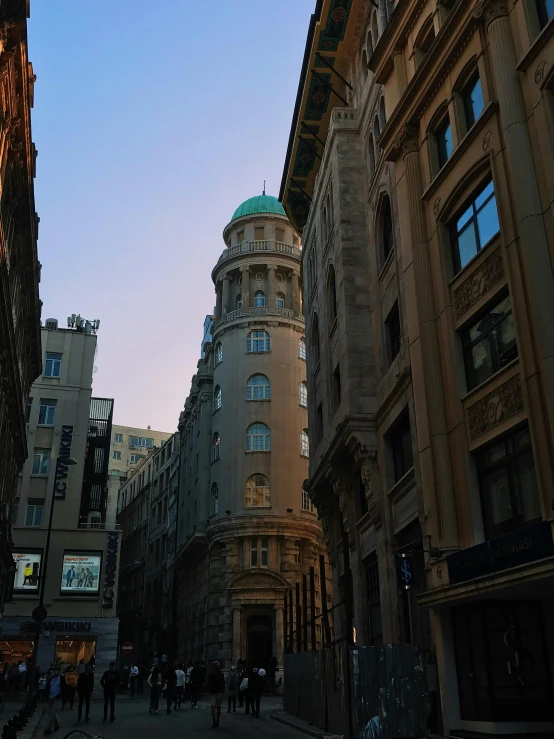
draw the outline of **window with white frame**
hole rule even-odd
[[[136,446],[150,448],[154,447],[154,442],[153,438],[147,437],[130,436],[129,438],[131,446]],[[164,442],[159,442],[162,444]]]
[[[44,500],[28,500],[25,521],[25,526],[30,527],[38,527],[42,526],[44,517]]]
[[[309,445],[308,430],[303,428],[300,435],[300,442],[301,456],[305,457],[309,457]]]
[[[46,377],[55,377],[59,378],[61,369],[62,353],[55,353],[47,352],[46,354],[44,371],[43,374]]]
[[[211,487],[211,491],[210,510],[211,515],[216,515],[219,510],[219,493],[217,484],[214,482]]]
[[[114,436],[114,442],[118,443],[122,443],[123,441],[123,434],[119,433],[115,433]]]
[[[212,461],[214,462],[220,459],[220,436],[218,432],[215,432],[212,439]]]
[[[279,292],[278,292],[276,296],[276,308],[279,309],[284,309],[285,307],[285,297],[283,293]]]
[[[308,492],[302,489],[302,503],[301,510],[307,512],[312,513],[316,513],[316,509],[310,498]]]
[[[250,554],[250,567],[265,567],[269,566],[269,537],[251,537]]]
[[[216,386],[214,393],[214,410],[217,411],[221,409],[222,405],[222,392],[220,387]]]
[[[268,377],[262,374],[255,374],[250,377],[247,382],[246,395],[246,401],[258,400],[262,401],[269,400],[271,392],[270,381]]]
[[[47,476],[49,467],[51,449],[44,449],[36,448],[34,451],[32,469],[32,475],[43,476]]]
[[[307,383],[304,381],[300,383],[299,390],[299,404],[304,407],[307,407],[308,403],[308,398]]]
[[[113,454],[113,458],[117,460],[121,460],[121,452],[119,451],[114,451]]]
[[[255,307],[265,307],[266,304],[265,299],[265,293],[262,291],[256,291],[255,295],[254,304],[255,302]]]
[[[219,341],[216,345],[216,364],[222,363],[223,359],[223,350],[221,341]]]
[[[249,333],[247,337],[247,353],[253,353],[270,352],[270,336],[268,332],[263,330],[254,330]]]
[[[130,455],[130,464],[134,464],[141,460],[145,458],[145,455],[142,454],[132,453]]]
[[[270,488],[270,483],[268,478],[262,474],[255,474],[248,478],[245,488],[245,507],[271,507]]]
[[[301,337],[299,341],[299,358],[306,360],[306,347],[305,338]]]
[[[250,452],[257,451],[270,451],[270,430],[264,423],[254,423],[248,427],[246,438],[246,450]]]
[[[54,421],[55,413],[57,402],[55,399],[46,399],[40,398],[39,422],[38,420],[39,425],[44,426],[54,426]]]

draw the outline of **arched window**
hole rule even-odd
[[[421,28],[414,45],[416,69],[420,65],[431,46],[435,38],[435,30],[432,16],[429,16]]]
[[[279,292],[276,296],[276,308],[279,309],[284,309],[285,307],[285,297],[283,293]]]
[[[380,235],[382,255],[382,260],[384,264],[394,247],[393,226],[390,199],[388,195],[385,195],[381,203]]]
[[[241,310],[242,308],[242,294],[238,294],[235,300],[235,309],[237,310]]]
[[[383,130],[386,124],[386,119],[385,104],[384,97],[380,97],[379,108],[379,118],[381,132]]]
[[[270,337],[269,333],[263,330],[254,330],[249,333],[247,337],[247,352],[251,353],[270,352]]]
[[[373,134],[371,133],[368,139],[368,160],[369,178],[371,179],[375,169],[375,144]]]
[[[336,321],[337,315],[336,285],[335,280],[335,272],[332,264],[329,269],[327,281],[327,299],[329,323],[329,328],[331,329]]]
[[[299,390],[299,404],[304,407],[307,407],[308,403],[308,398],[307,383],[304,381],[300,383]]]
[[[250,377],[247,382],[246,393],[246,400],[250,401],[253,400],[270,400],[270,381],[268,377],[262,374],[255,374]]]
[[[217,385],[214,391],[214,408],[216,411],[221,409],[222,405],[222,392],[220,387],[218,386]]]
[[[246,450],[251,452],[254,451],[270,451],[270,430],[264,423],[254,423],[248,427],[246,438]]]
[[[373,48],[375,48],[378,42],[379,34],[378,26],[377,13],[374,11],[371,26],[372,38],[373,44]]]
[[[255,307],[264,307],[265,305],[265,293],[262,291],[256,291],[255,296]]]
[[[484,108],[484,101],[483,92],[478,70],[476,69],[474,73],[465,84],[461,92],[465,117],[466,130],[469,130],[480,116]]]
[[[316,367],[319,365],[320,359],[320,348],[319,329],[318,318],[317,313],[314,312],[312,322],[312,347],[313,349]]]
[[[299,358],[306,360],[306,345],[304,337],[301,337],[299,341]]]
[[[373,42],[371,30],[371,28],[369,28],[367,33],[366,42],[366,50],[368,59],[370,59],[373,54],[374,47]]]
[[[362,85],[368,77],[368,60],[367,53],[366,49],[363,49],[361,59],[361,69]]]
[[[271,503],[270,496],[270,483],[268,478],[262,474],[255,474],[248,478],[245,488],[245,507],[270,507]]]
[[[219,510],[219,493],[217,484],[214,482],[211,487],[210,513],[210,515],[216,515]]]
[[[223,343],[219,342],[216,345],[216,353],[215,351],[216,357],[216,364],[218,364],[222,362],[223,358],[223,353],[222,344]]]
[[[220,459],[220,436],[218,432],[215,432],[213,436],[212,443],[212,461],[214,462]]]
[[[303,429],[300,434],[300,448],[301,456],[305,457],[309,457],[309,446],[308,431],[307,429]]]

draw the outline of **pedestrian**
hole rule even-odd
[[[252,674],[249,678],[248,685],[248,690],[252,712],[252,715],[259,718],[261,696],[262,696],[264,684],[264,680],[257,668],[253,668]]]
[[[132,666],[131,666],[129,678],[130,682],[130,689],[131,695],[135,695],[137,687],[137,681],[139,674],[139,670],[137,665],[133,662]]]
[[[46,701],[46,697],[47,681],[46,673],[42,673],[39,679],[38,684],[38,697],[41,702]]]
[[[49,673],[47,680],[48,706],[48,711],[49,715],[47,727],[44,732],[45,735],[49,735],[60,728],[57,716],[57,712],[59,708],[61,696],[62,685],[59,665],[55,665]]]
[[[115,721],[115,700],[117,688],[119,684],[120,678],[116,669],[115,662],[111,662],[109,666],[109,670],[105,671],[100,681],[100,684],[104,690],[104,712],[103,721],[107,720],[108,703],[110,707],[110,720],[111,722]]]
[[[153,667],[153,668],[148,678],[147,682],[150,687],[150,701],[149,714],[158,714],[159,700],[163,685],[163,680],[162,675],[157,665]]]
[[[27,666],[25,662],[20,660],[18,663],[18,690],[25,690],[27,683]]]
[[[212,728],[216,728],[220,725],[221,707],[225,692],[225,679],[220,667],[219,662],[214,661],[210,672],[207,679],[207,686],[210,697],[212,720]]]
[[[175,701],[176,697],[176,683],[177,679],[176,672],[173,666],[173,663],[169,663],[166,668],[164,677],[165,681],[166,701],[167,703],[166,714],[172,714],[171,707]]]
[[[85,665],[85,671],[78,676],[77,691],[79,696],[78,713],[78,720],[81,721],[82,716],[83,702],[85,705],[85,722],[89,722],[90,700],[94,684],[94,675],[89,664]]]
[[[244,703],[245,707],[245,714],[250,714],[250,696],[248,691],[249,681],[251,674],[250,668],[246,667],[242,674],[242,679],[240,685],[240,691],[239,696],[243,695],[242,696],[242,701],[239,700],[240,704]]]
[[[239,684],[238,679],[236,668],[232,666],[229,671],[226,681],[226,691],[228,699],[228,712],[231,712],[231,706],[233,712],[236,712],[236,703]]]
[[[66,702],[69,702],[70,710],[74,710],[74,704],[75,696],[78,680],[78,676],[73,665],[69,665],[63,676],[61,704],[61,709],[64,710]]]
[[[198,702],[204,681],[204,677],[203,672],[198,662],[195,662],[194,666],[191,671],[190,681],[191,699],[191,708],[198,708]]]
[[[178,664],[176,671],[176,689],[175,708],[180,709],[183,702],[185,698],[185,686],[186,674],[183,669],[181,664]]]
[[[238,694],[239,708],[243,708],[244,699],[244,695],[240,687],[244,676],[245,668],[241,659],[239,659],[237,663],[237,668],[238,690]]]

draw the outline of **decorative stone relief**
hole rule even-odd
[[[393,147],[396,150],[400,150],[403,157],[411,153],[419,152],[419,132],[416,126],[408,125],[404,125],[400,134],[394,142]]]
[[[490,144],[492,136],[492,131],[488,130],[490,131],[487,131],[483,139],[482,145],[483,151],[487,152],[490,148]]]
[[[468,408],[468,418],[471,440],[475,439],[489,431],[499,424],[523,410],[524,406],[520,379],[519,375],[515,375],[503,384]]]
[[[378,498],[375,482],[378,480],[378,467],[376,461],[376,451],[372,454],[362,454],[359,460],[361,465],[360,470],[362,481],[368,506],[368,512],[370,523],[377,529],[381,528],[382,522],[381,502]]]
[[[462,316],[489,291],[504,278],[505,274],[502,253],[502,247],[498,246],[482,263],[482,264],[459,285],[454,292],[454,305],[456,318],[458,319]]]
[[[534,80],[537,85],[540,85],[544,77],[545,69],[547,62],[548,61],[544,60],[539,63],[536,69],[534,75]]]
[[[474,12],[474,18],[477,20],[483,20],[487,24],[499,17],[508,15],[507,5],[505,0],[481,0]]]

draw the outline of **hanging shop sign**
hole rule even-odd
[[[399,590],[408,590],[415,586],[416,582],[415,571],[415,563],[413,555],[404,553],[401,553],[396,555],[395,561],[396,565],[397,585]]]
[[[71,449],[73,434],[73,425],[63,425],[61,431],[61,437],[58,457],[56,469],[55,484],[55,497],[63,499],[66,497],[67,487],[67,480],[69,471],[69,467],[64,460],[68,459],[71,455]]]

